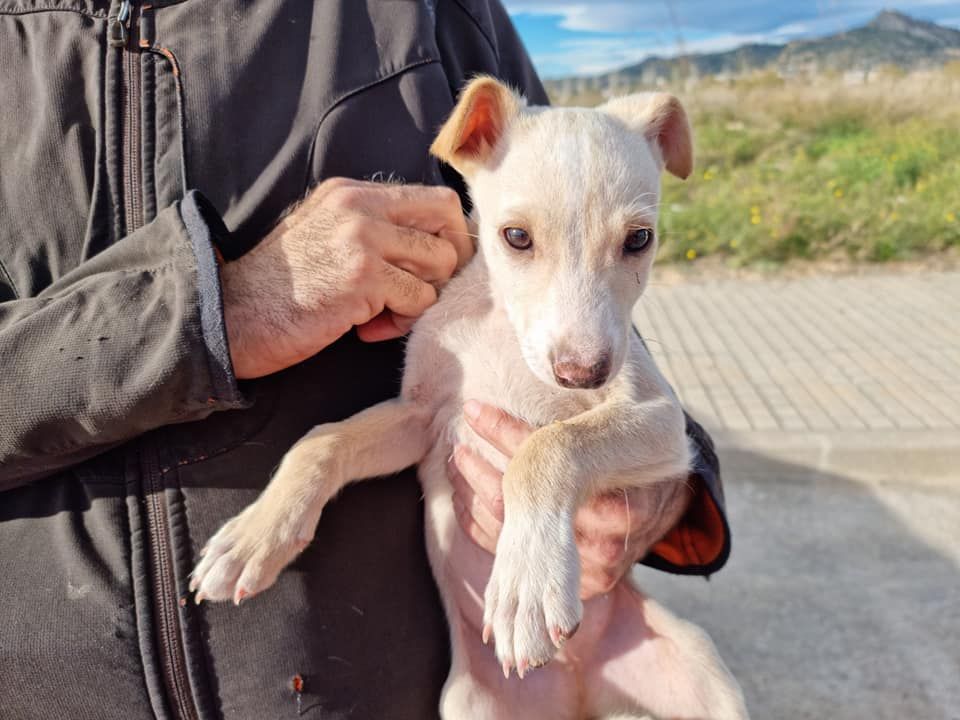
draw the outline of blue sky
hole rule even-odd
[[[960,28],[960,1],[922,0],[891,5],[882,1],[864,0],[801,0],[769,2],[738,0],[579,0],[503,0],[543,77],[598,73],[639,61],[650,55],[674,55],[680,50],[688,52],[707,52],[727,49],[749,42],[784,42],[792,39],[830,34],[864,24],[883,9],[895,9],[916,17]]]

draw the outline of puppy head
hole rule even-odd
[[[638,94],[615,99],[596,109],[527,107],[521,97],[492,78],[483,77],[470,82],[430,151],[459,171],[468,183],[478,225],[480,250],[489,269],[493,300],[505,310],[516,332],[527,364],[542,381],[568,388],[595,388],[603,385],[621,369],[631,333],[631,310],[646,286],[657,246],[656,229],[662,169],[685,179],[692,170],[692,139],[686,115],[677,98],[664,93]]]

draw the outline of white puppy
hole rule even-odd
[[[469,183],[479,237],[477,254],[417,323],[409,340],[402,394],[344,421],[316,427],[290,450],[261,498],[216,533],[193,575],[200,598],[237,601],[263,590],[313,537],[323,507],[347,482],[396,472],[417,462],[425,496],[427,547],[451,628],[452,665],[439,708],[445,720],[632,718],[647,717],[736,720],[747,717],[740,691],[702,630],[676,618],[642,594],[628,577],[607,595],[581,603],[573,521],[577,508],[594,493],[686,476],[691,459],[681,407],[631,327],[631,310],[645,288],[655,253],[660,170],[686,177],[692,170],[691,130],[679,101],[667,94],[632,95],[590,110],[534,108],[494,79],[480,78],[469,84],[431,151],[457,169]],[[445,465],[455,443],[469,445],[503,470],[504,523],[494,560],[465,537],[456,520]],[[538,427],[509,462],[470,430],[462,416],[463,402],[472,398],[496,405]],[[495,650],[482,644],[492,634]]]

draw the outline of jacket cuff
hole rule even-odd
[[[719,463],[710,437],[699,425],[688,416],[687,433],[698,448],[697,457],[688,481],[693,494],[688,509],[677,525],[663,539],[653,546],[648,554],[641,562],[651,567],[676,574],[708,576],[722,568],[729,557],[731,546],[731,534],[725,511],[725,504],[720,475]]]
[[[181,220],[191,241],[196,263],[196,277],[202,335],[206,349],[213,396],[207,400],[208,404],[231,407],[246,407],[247,405],[238,388],[232,365],[225,323],[222,292],[217,259],[218,245],[228,238],[229,233],[219,214],[208,200],[198,191],[190,190],[180,203]]]

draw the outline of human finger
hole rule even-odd
[[[646,516],[635,517],[636,511],[643,501],[631,502],[631,494],[620,490],[598,494],[591,498],[578,509],[575,520],[575,526],[579,532],[588,537],[618,535],[622,538],[629,533],[632,527],[647,520]]]
[[[407,226],[448,239],[455,247],[459,261],[457,267],[461,266],[473,255],[474,247],[463,212],[459,196],[453,189],[443,186],[403,185],[382,185],[385,202],[383,206],[385,217],[398,226]]]
[[[430,283],[442,283],[449,279],[457,268],[458,258],[456,247],[451,241],[411,227],[394,225],[384,221],[376,221],[371,229],[380,253],[384,260]]]
[[[498,525],[502,523],[504,518],[504,506],[502,490],[503,474],[495,467],[473,450],[465,446],[459,446],[454,450],[453,459],[453,466],[458,471],[456,481],[464,483],[465,487],[459,489],[455,484],[455,489],[461,490],[465,496],[468,492],[474,494],[485,511]],[[499,534],[499,526],[494,534]]]
[[[453,500],[454,511],[459,525],[466,535],[478,546],[492,555],[496,553],[496,539],[489,534],[480,524],[459,495],[454,493]]]
[[[391,264],[384,262],[381,268],[382,274],[378,288],[380,295],[380,305],[402,316],[417,318],[437,300],[437,292],[435,288],[414,275]]]
[[[406,335],[415,323],[417,318],[413,318],[396,314],[390,310],[386,309],[367,322],[357,327],[358,337],[365,342],[378,342],[392,339]]]
[[[534,430],[530,425],[499,408],[474,400],[468,400],[464,405],[464,414],[469,425],[475,432],[504,454],[507,458],[511,458],[516,452],[520,446]]]

